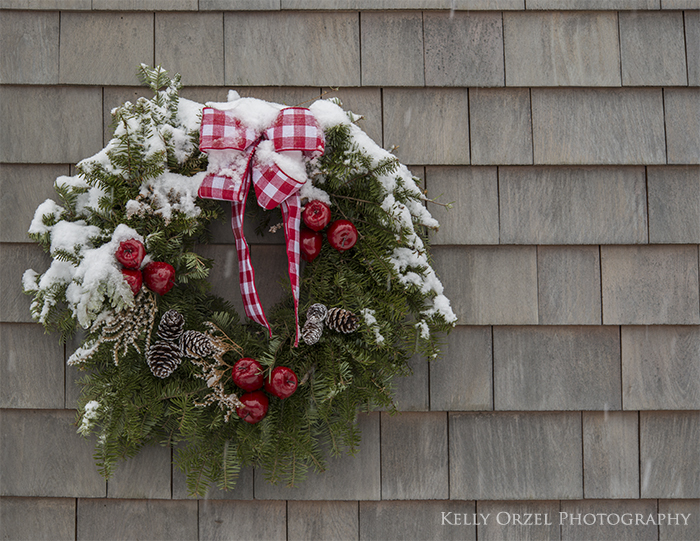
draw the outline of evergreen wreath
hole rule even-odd
[[[335,100],[319,100],[309,107],[326,140],[323,154],[303,157],[306,179],[299,192],[309,229],[301,232],[301,254],[307,261],[300,276],[298,319],[292,292],[269,312],[270,335],[257,322],[243,322],[230,304],[211,293],[207,277],[213,262],[195,253],[196,245],[208,241],[208,225],[222,214],[221,203],[197,197],[198,190],[220,156],[200,150],[200,129],[204,105],[179,97],[180,75],[171,79],[163,69],[142,65],[138,72],[155,96],[125,103],[114,110],[115,136],[101,152],[77,164],[77,176],[61,176],[54,181],[59,203],[49,199],[38,207],[28,233],[54,258],[43,275],[28,269],[23,276],[23,290],[32,296],[31,315],[49,331],[59,331],[63,343],[81,327],[82,342],[67,362],[84,371],[76,425],[80,434],[97,434],[95,457],[100,473],[109,479],[120,459],[132,457],[146,444],[177,445],[176,464],[186,473],[189,492],[203,496],[212,482],[223,489],[232,489],[241,466],[263,467],[270,482],[296,483],[311,469],[324,470],[326,448],[333,455],[356,450],[360,437],[355,417],[360,409],[386,408],[393,411],[391,378],[411,372],[406,362],[415,352],[432,359],[439,354],[439,337],[457,322],[430,262],[426,229],[439,226],[424,206],[427,199],[414,177],[393,155],[377,146],[356,124],[360,117],[344,111]],[[231,90],[228,104],[252,109],[283,106],[241,97]],[[276,210],[257,212],[261,231],[280,221]],[[329,209],[337,220],[327,226]],[[304,320],[299,342],[299,319]]]

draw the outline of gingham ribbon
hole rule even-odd
[[[298,310],[299,290],[300,225],[301,208],[299,190],[306,178],[298,179],[282,170],[274,153],[293,152],[297,161],[301,159],[301,153],[311,156],[321,155],[324,150],[324,135],[309,109],[295,107],[282,109],[270,127],[259,132],[245,125],[229,111],[223,111],[208,107],[203,109],[203,114],[200,132],[200,150],[205,152],[214,150],[233,151],[226,154],[225,166],[219,163],[217,170],[207,175],[200,186],[199,197],[231,201],[232,207],[232,226],[239,262],[239,282],[245,310],[248,317],[267,328],[271,336],[272,332],[263,310],[255,284],[254,270],[250,258],[249,247],[243,233],[245,206],[251,180],[254,187],[259,205],[267,210],[280,206],[283,217],[288,265],[288,270],[294,301],[296,324],[295,347],[299,340]]]

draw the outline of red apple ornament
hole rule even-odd
[[[332,247],[337,250],[342,252],[351,249],[355,244],[358,238],[358,233],[356,228],[349,220],[341,219],[332,223],[328,229],[327,234],[328,240]]]
[[[175,284],[174,280],[175,274],[175,270],[173,266],[167,263],[155,261],[148,264],[143,270],[143,278],[145,283],[148,288],[157,293],[163,295],[169,291]]]
[[[236,410],[239,417],[247,423],[254,424],[262,420],[265,416],[268,410],[269,404],[269,398],[261,391],[255,391],[253,392],[245,393],[240,397],[240,401],[243,403],[243,407],[240,407]]]
[[[144,245],[138,239],[130,239],[121,242],[115,254],[115,257],[122,266],[128,269],[139,269],[146,253]]]
[[[288,367],[281,366],[273,369],[270,378],[265,378],[265,390],[281,399],[285,399],[292,395],[296,391],[298,384],[298,380],[296,374]]]
[[[312,200],[306,205],[302,214],[302,218],[306,226],[315,231],[320,231],[326,227],[330,223],[331,213],[329,206],[325,203],[319,200]]]
[[[121,270],[124,279],[130,287],[133,294],[136,295],[141,289],[143,280],[142,279],[142,274],[140,270],[126,269],[126,268]]]
[[[235,385],[246,391],[255,391],[263,386],[264,377],[261,364],[256,360],[251,358],[242,358],[234,364],[232,371],[232,379]]]
[[[300,247],[301,257],[306,261],[312,262],[320,253],[322,246],[323,238],[321,233],[309,229],[303,228],[300,233]]]

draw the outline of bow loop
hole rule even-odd
[[[275,121],[265,132],[267,138],[272,141],[277,152],[288,151],[303,151],[315,156],[319,156],[323,154],[325,146],[324,136],[322,131],[309,109],[298,107],[290,107],[281,110]]]
[[[224,111],[205,106],[202,112],[202,120],[200,132],[200,150],[204,151],[213,150],[245,150],[259,139],[260,133],[254,129],[245,125],[229,111]]]

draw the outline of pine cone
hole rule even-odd
[[[197,358],[202,358],[211,355],[214,351],[210,338],[205,334],[201,332],[192,330],[188,330],[183,333],[181,343],[184,354],[190,357]]]
[[[172,374],[174,370],[178,367],[182,360],[180,351],[176,345],[170,342],[161,340],[154,343],[149,349],[147,355],[147,362],[152,372],[156,377],[165,378]]]
[[[318,322],[323,323],[327,317],[328,311],[327,307],[320,303],[314,303],[307,311],[307,322]]]
[[[303,341],[308,345],[312,345],[316,343],[320,338],[322,334],[323,328],[323,323],[314,321],[311,319],[307,319],[301,333]]]
[[[354,314],[348,310],[340,308],[332,308],[328,310],[328,314],[326,320],[326,325],[331,329],[337,332],[345,333],[346,334],[351,333],[357,330],[359,326],[359,318]]]
[[[183,315],[174,310],[168,310],[162,317],[159,324],[157,333],[160,338],[164,340],[173,342],[179,339],[183,332],[185,321]]]

